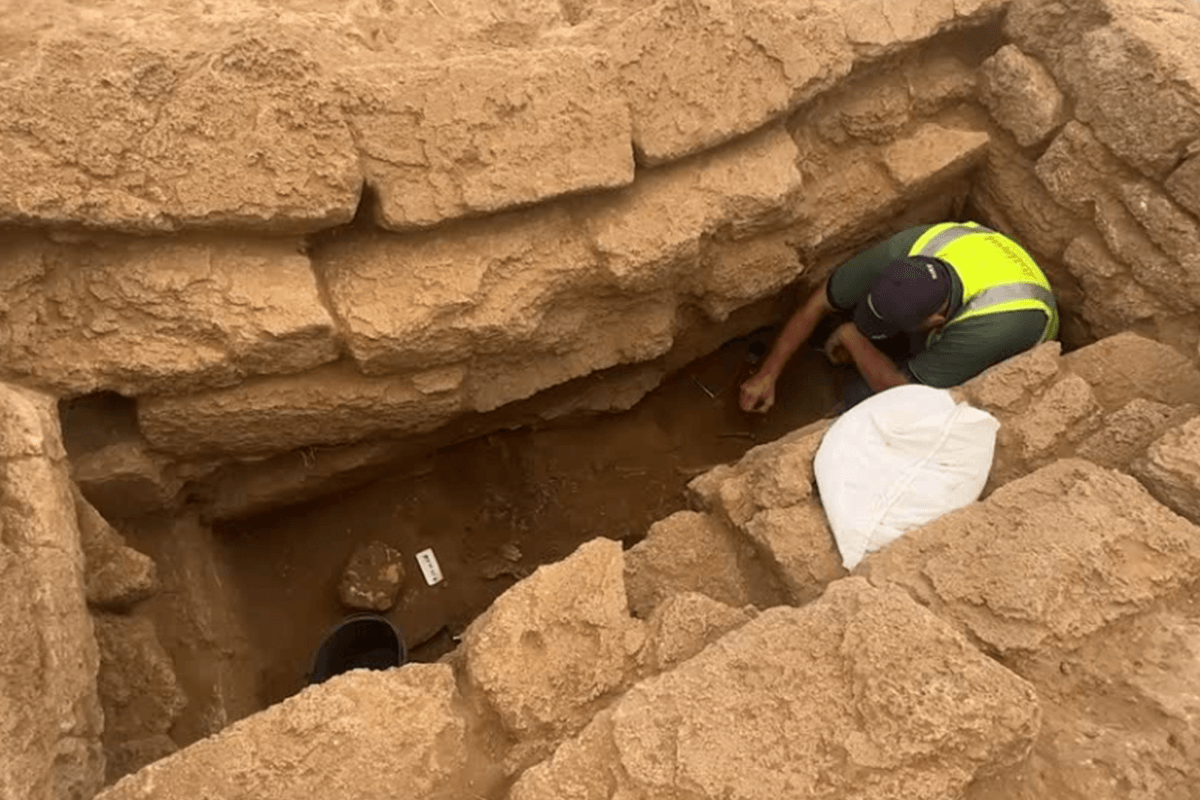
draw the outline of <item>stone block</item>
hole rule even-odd
[[[160,643],[153,623],[146,617],[98,613],[93,618],[100,655],[98,690],[105,722],[103,739],[106,751],[115,753],[124,745],[167,734],[187,704],[187,698],[180,686],[171,660]],[[128,773],[120,771],[121,766],[139,768],[144,765],[130,763],[134,754],[126,750],[113,759],[107,770],[107,781],[113,782]]]
[[[854,61],[837,9],[812,7],[807,15],[798,15],[786,2],[717,0],[662,0],[612,28],[602,43],[612,53],[622,89],[630,104],[635,148],[640,162],[649,165],[665,163],[714,146],[754,130],[828,88],[849,73]]]
[[[1115,335],[1142,321],[1150,320],[1162,311],[1162,305],[1132,278],[1129,267],[1117,260],[1102,239],[1096,233],[1073,239],[1063,255],[1063,261],[1068,270],[1081,286],[1084,298],[1081,313],[1095,332],[1104,337]]]
[[[1177,512],[1200,525],[1200,418],[1192,420],[1165,433],[1150,446],[1145,458],[1136,463],[1134,472],[1157,498]]]
[[[994,366],[965,384],[963,390],[968,400],[974,405],[992,413],[1010,413],[1025,407],[1033,396],[1058,375],[1061,369],[1061,344],[1055,341],[1045,343]]]
[[[111,611],[126,611],[157,593],[160,587],[155,563],[151,558],[127,546],[124,539],[80,493],[75,493],[77,519],[84,562],[86,599],[89,606]]]
[[[254,456],[281,452],[314,445],[337,445],[386,434],[426,433],[448,420],[462,408],[459,393],[447,390],[447,383],[424,384],[429,392],[420,391],[411,377],[365,377],[351,365],[339,362],[298,376],[259,379],[228,389],[175,397],[142,398],[138,404],[138,421],[144,435],[154,449],[177,455],[198,456],[213,454]]]
[[[1029,147],[1042,143],[1067,121],[1064,98],[1048,71],[1039,62],[1023,53],[1017,46],[1009,44],[1005,46],[982,64],[980,78],[980,98],[998,123],[1014,135],[1020,146]]]
[[[4,576],[4,591],[0,593],[0,756],[0,795],[16,800],[87,800],[101,787],[104,776],[104,756],[99,742],[103,721],[96,690],[98,653],[85,600],[84,570],[76,510],[52,398],[0,384],[0,483],[5,499],[1,512],[0,571]]]
[[[624,562],[620,543],[599,538],[585,544],[563,562],[545,566],[501,595],[463,634],[463,673],[468,686],[495,711],[506,730],[533,753],[544,753],[545,748],[581,729],[595,712],[597,704],[622,689],[633,673],[633,657],[645,642],[641,624],[629,618],[624,582]]]
[[[337,358],[334,323],[322,304],[309,262],[296,240],[83,238],[74,244],[58,243],[33,233],[7,237],[0,249],[6,262],[0,281],[0,346],[3,373],[69,395],[109,389],[130,396],[154,392],[180,393],[233,384],[246,376],[300,372]]]
[[[1143,456],[1151,445],[1169,430],[1178,426],[1200,414],[1200,408],[1194,405],[1173,407],[1140,398],[1136,398],[1119,410],[1106,415],[1102,428],[1082,443],[1076,451],[1076,455],[1106,468],[1127,471],[1134,461]]]
[[[1051,386],[1036,398],[1032,403],[1011,425],[1010,433],[1019,444],[1018,454],[1027,472],[1030,467],[1043,464],[1057,455],[1066,455],[1061,450],[1076,443],[1099,425],[1102,411],[1089,383],[1077,375],[1068,375]]]
[[[804,504],[814,496],[815,482],[812,462],[831,421],[822,420],[775,441],[751,449],[735,464],[722,465],[694,479],[688,489],[703,507],[721,515],[735,526],[742,527],[762,511]]]
[[[1114,411],[1139,397],[1172,406],[1182,405],[1200,399],[1200,372],[1186,356],[1169,346],[1132,333],[1122,333],[1075,351],[1063,357],[1067,368],[1087,381],[1092,387],[1097,399],[1106,411]]]
[[[925,123],[911,136],[893,143],[884,149],[884,159],[887,170],[905,195],[911,197],[923,195],[940,184],[968,173],[982,162],[985,157],[990,138],[986,132],[980,131],[946,128],[934,123]]]
[[[697,593],[681,593],[670,597],[655,608],[648,621],[647,646],[641,658],[648,675],[671,670],[696,655],[713,642],[750,621],[757,614],[753,607],[734,608]]]
[[[157,46],[63,37],[44,43],[26,74],[0,87],[0,149],[7,157],[0,183],[0,222],[56,226],[79,225],[146,233],[201,227],[306,232],[351,221],[358,203],[362,180],[355,144],[337,105],[321,85],[318,64],[301,48],[246,34],[204,56]]]
[[[138,440],[117,442],[81,456],[73,462],[72,476],[89,502],[108,518],[125,519],[161,512],[174,507],[182,483],[168,474],[166,460],[147,451],[144,442]]]
[[[632,182],[634,169],[629,111],[605,52],[587,48],[554,48],[529,51],[507,50],[427,64],[358,67],[340,74],[348,121],[362,154],[366,181],[378,197],[378,220],[393,231],[429,226],[457,217],[490,213],[511,206],[527,205],[570,193],[622,186]]]
[[[1148,13],[1140,13],[1137,4],[1114,9],[1113,23],[1085,32],[1064,58],[1063,75],[1066,87],[1075,99],[1075,117],[1093,128],[1098,136],[1117,156],[1149,177],[1165,179],[1200,135],[1200,68],[1195,59],[1193,44],[1200,36],[1200,17],[1177,4],[1162,4]]]
[[[1076,121],[1070,121],[1059,133],[1036,163],[1035,171],[1038,178],[1057,202],[1080,218],[1092,219],[1094,205],[1099,198],[1112,193],[1118,183],[1129,175],[1127,171],[1097,138],[1090,128]]]
[[[1200,306],[1200,222],[1177,206],[1167,195],[1149,183],[1143,181],[1121,185],[1120,192],[1124,206],[1139,222],[1155,245],[1179,266],[1176,274],[1180,277],[1175,283],[1175,292],[1185,295],[1195,307]]]
[[[815,497],[807,502],[780,508],[769,509],[756,514],[744,527],[746,534],[756,547],[764,562],[774,569],[786,591],[789,603],[799,606],[811,602],[823,593],[827,585],[847,575],[842,565],[842,559],[823,509]]]
[[[873,589],[862,578],[835,582],[821,600],[802,609],[772,608],[675,669],[638,685],[551,759],[527,771],[512,788],[510,800],[594,800],[686,797],[704,800],[735,797],[748,800],[794,797],[901,797],[918,800],[960,796],[973,778],[1020,762],[1029,751],[1042,719],[1034,687],[968,646],[959,635],[900,591]]]
[[[984,502],[962,509],[908,534],[869,559],[870,580],[877,585],[901,585],[940,617],[952,621],[988,650],[1000,653],[1027,653],[1066,647],[1112,623],[1140,612],[1168,594],[1200,577],[1200,529],[1158,504],[1135,479],[1081,460],[1068,458],[999,488]]]
[[[405,797],[420,800],[465,795],[466,725],[458,710],[460,701],[451,668],[445,665],[410,665],[389,671],[355,671],[310,688],[146,768],[100,794],[97,800],[171,800],[182,797],[211,797],[226,800],[279,800],[333,793],[340,797],[392,797],[400,786]]]
[[[1194,216],[1200,217],[1200,153],[1190,157],[1171,174],[1165,184],[1168,191],[1177,202],[1191,212]]]
[[[661,520],[651,526],[646,538],[625,554],[625,577],[630,611],[639,618],[647,619],[659,604],[678,593],[697,593],[732,607],[763,604],[770,595],[760,581],[753,581],[755,555],[749,545],[713,516],[684,510]]]

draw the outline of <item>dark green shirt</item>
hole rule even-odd
[[[944,388],[960,385],[994,365],[1039,344],[1045,329],[1046,317],[1041,311],[1028,309],[989,314],[949,325],[931,334],[923,349],[911,356],[902,367],[917,383]],[[851,311],[863,299],[890,261],[908,255],[916,241],[931,227],[927,225],[910,228],[857,255],[836,269],[829,279],[827,296],[831,305],[839,311]],[[951,270],[952,281],[950,315],[954,315],[962,305],[963,288],[958,276]]]

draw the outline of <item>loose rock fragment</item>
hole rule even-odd
[[[344,605],[353,609],[384,611],[391,609],[405,579],[405,573],[402,554],[384,542],[373,541],[356,549],[345,569],[339,587],[340,598]]]

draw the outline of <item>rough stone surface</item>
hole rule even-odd
[[[368,375],[462,363],[470,357],[501,357],[516,349],[530,357],[553,351],[558,358],[544,366],[553,372],[523,394],[625,361],[647,360],[666,351],[672,339],[678,287],[699,264],[702,239],[720,227],[760,224],[779,217],[800,180],[794,166],[795,146],[781,129],[773,129],[702,157],[702,161],[648,173],[627,191],[597,201],[589,210],[585,228],[564,208],[539,209],[424,235],[353,237],[337,242],[317,256],[353,356]],[[654,295],[633,300],[632,291],[663,293],[657,308]],[[619,302],[624,309],[622,324],[616,324]],[[630,304],[645,306],[644,312],[626,310]],[[671,225],[660,224],[669,211]]]
[[[455,376],[452,370],[418,374],[426,391],[416,388],[415,380],[398,377],[364,377],[351,364],[337,363],[295,377],[258,379],[230,389],[173,397],[142,398],[138,404],[138,421],[144,435],[155,449],[178,455],[226,454],[251,456],[285,451],[315,445],[337,445],[385,434],[406,434],[430,431],[462,408],[458,396],[452,392]]]
[[[621,87],[631,105],[634,143],[640,159],[647,164],[658,164],[709,148],[757,128],[848,75],[854,59],[836,10],[814,7],[801,17],[784,3],[765,0],[738,2],[731,0],[663,0],[630,17],[611,31],[604,42],[620,75]]]
[[[1194,405],[1174,407],[1139,398],[1131,401],[1121,409],[1106,416],[1103,427],[1081,444],[1075,455],[1107,468],[1125,470],[1137,459],[1145,454],[1150,445],[1169,430],[1178,426],[1200,414],[1200,408]]]
[[[3,373],[64,393],[83,393],[104,389],[134,395],[152,392],[180,393],[231,384],[248,375],[300,372],[337,358],[333,320],[320,302],[313,272],[297,241],[246,240],[85,238],[77,244],[58,244],[37,233],[6,236],[0,250],[5,266],[0,282],[0,350]]]
[[[427,65],[370,67],[343,73],[348,120],[363,155],[367,181],[378,197],[378,218],[385,227],[396,230],[427,226],[456,217],[542,201],[567,193],[621,186],[632,182],[634,169],[629,112],[605,53],[595,49],[555,48],[525,52],[506,51]]]
[[[110,36],[91,41],[68,37],[43,43],[23,75],[0,86],[0,150],[7,155],[0,191],[0,221],[54,225],[77,224],[142,232],[211,227],[306,231],[346,222],[354,216],[362,181],[357,152],[339,109],[319,85],[317,64],[303,51],[280,41],[270,45],[251,34],[199,57],[185,58],[169,49],[119,42]]]
[[[127,546],[124,539],[85,498],[76,492],[75,499],[78,525],[84,561],[86,598],[89,606],[112,611],[127,611],[138,603],[156,594],[160,587],[155,564],[151,558]]]
[[[1200,525],[1200,419],[1195,419],[1167,432],[1152,444],[1145,459],[1135,466],[1135,473],[1155,496],[1179,513]]]
[[[1140,224],[1153,243],[1178,266],[1173,270],[1178,277],[1174,285],[1174,291],[1185,296],[1194,304],[1200,305],[1200,222],[1180,208],[1162,191],[1145,181],[1124,183],[1119,190],[1123,206]]]
[[[721,603],[735,607],[764,604],[764,596],[771,597],[760,582],[752,581],[754,555],[752,549],[719,520],[708,514],[683,510],[652,525],[645,539],[625,554],[625,577],[630,611],[639,618],[647,619],[658,605],[677,593],[699,593]]]
[[[1200,218],[1200,154],[1196,154],[1184,162],[1166,181],[1166,187],[1178,203],[1188,209],[1194,215]]]
[[[1038,397],[1012,427],[1011,433],[1020,444],[1020,455],[1026,464],[1036,464],[1054,455],[1059,448],[1077,442],[1098,426],[1102,414],[1090,384],[1077,375],[1069,375],[1054,384]]]
[[[281,800],[305,796],[392,797],[401,786],[405,797],[422,800],[462,795],[459,786],[466,763],[465,724],[457,709],[458,697],[452,670],[446,665],[412,665],[389,671],[354,671],[308,689],[140,771],[99,795],[98,800],[171,800],[182,797],[210,797],[228,800]]]
[[[828,584],[846,575],[839,552],[827,519],[820,503],[814,499],[805,503],[779,508],[768,509],[758,514],[745,525],[745,531],[765,562],[773,566],[785,589],[789,600],[794,605],[802,605],[819,597]]]
[[[957,634],[898,590],[876,590],[859,578],[834,583],[820,601],[802,609],[771,609],[674,670],[635,686],[612,710],[599,716],[579,738],[560,747],[554,758],[526,772],[513,788],[510,799],[646,800],[659,797],[755,800],[786,797],[942,798],[958,796],[974,777],[1020,761],[1029,750],[1041,720],[1034,688],[967,645]]]
[[[996,365],[965,384],[962,390],[970,402],[992,413],[1014,412],[1020,410],[1025,400],[1051,382],[1061,372],[1061,343],[1052,340]]]
[[[1040,144],[1067,121],[1064,98],[1048,71],[1038,62],[1023,53],[1015,45],[1006,45],[982,64],[980,80],[980,97],[995,119],[1016,137],[1017,142],[1024,147]]]
[[[1169,346],[1131,333],[1123,333],[1072,352],[1063,359],[1067,367],[1091,384],[1098,400],[1105,410],[1114,411],[1138,397],[1173,406],[1185,404],[1200,398],[1200,372],[1188,358]]]
[[[1155,8],[1142,11],[1133,3],[1117,10],[1112,24],[1085,32],[1064,58],[1063,72],[1068,86],[1076,98],[1076,117],[1094,128],[1098,137],[1122,159],[1152,177],[1163,178],[1181,159],[1186,148],[1200,138],[1200,66],[1194,56],[1193,44],[1200,36],[1200,16],[1174,3],[1154,3]]]
[[[146,451],[145,442],[138,440],[115,443],[76,458],[72,466],[72,476],[89,502],[110,519],[130,518],[163,511],[173,507],[182,484],[167,473],[164,460]]]
[[[623,687],[632,674],[632,657],[644,643],[645,631],[628,615],[621,544],[612,540],[598,539],[583,545],[564,561],[541,568],[503,594],[463,635],[464,674],[468,683],[495,711],[507,731],[536,749],[579,731],[593,714],[597,703]]]
[[[900,584],[941,617],[952,621],[989,649],[1001,652],[1029,652],[1067,646],[1119,619],[1130,616],[1200,576],[1200,529],[1158,504],[1135,479],[1083,461],[1068,458],[1000,488],[985,501],[953,513],[902,537],[869,560],[870,580],[877,585]]]
[[[392,607],[405,579],[405,573],[402,554],[384,542],[374,541],[356,548],[344,570],[339,587],[339,594],[343,605],[353,609],[387,611]]]
[[[154,755],[153,751],[144,744],[132,749],[124,745],[167,734],[188,702],[178,682],[171,660],[160,643],[154,625],[148,618],[110,614],[95,614],[93,618],[100,655],[98,690],[104,714],[104,741],[106,753],[122,750],[119,757],[110,760],[107,771],[107,781],[112,782],[148,763],[135,763],[136,750],[148,751],[142,755]]]
[[[5,579],[0,598],[0,797],[24,800],[88,800],[100,786],[104,776],[104,760],[99,741],[103,723],[96,688],[98,654],[85,601],[84,570],[75,507],[52,398],[0,384],[0,483],[6,501],[0,509],[0,569]]]
[[[655,608],[648,621],[647,648],[641,657],[647,671],[651,674],[667,671],[690,659],[716,640],[753,619],[757,612],[753,607],[734,608],[697,593],[680,593],[669,598]]]
[[[908,196],[924,194],[946,180],[969,171],[984,159],[990,139],[988,134],[982,131],[946,128],[935,123],[926,123],[911,136],[887,147],[884,157],[888,173]]]
[[[1063,255],[1063,260],[1070,273],[1079,283],[1083,291],[1082,314],[1094,332],[1102,337],[1112,335],[1154,318],[1161,308],[1154,298],[1132,278],[1127,267],[1118,261],[1098,235],[1092,234],[1073,239]]]

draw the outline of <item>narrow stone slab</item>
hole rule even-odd
[[[465,795],[463,771],[466,764],[465,724],[458,711],[459,699],[452,670],[446,665],[413,665],[383,672],[360,670],[333,678],[153,764],[98,795],[97,800],[175,800],[186,797],[206,797],[224,800],[292,800],[298,797],[392,797],[400,790],[407,799],[424,800]]]
[[[0,177],[0,222],[99,227],[143,233],[202,227],[306,232],[350,221],[357,207],[362,181],[355,145],[338,108],[320,83],[317,63],[299,49],[247,37],[198,58],[136,45],[66,39],[45,44],[30,70],[19,79],[0,85],[0,152],[5,153],[5,167]]]
[[[96,686],[99,656],[85,602],[84,569],[74,500],[52,398],[0,384],[0,488],[5,498],[0,559],[5,591],[0,592],[0,742],[0,792],[6,797],[34,800],[91,797],[104,782],[104,761],[99,742],[103,721]]]
[[[987,132],[947,128],[935,123],[925,123],[911,136],[893,143],[885,149],[884,158],[888,171],[904,193],[910,196],[922,195],[940,183],[964,175],[980,163],[985,157],[990,138]]]
[[[0,277],[0,373],[67,394],[109,389],[130,395],[158,392],[180,393],[228,385],[250,375],[301,372],[338,357],[333,320],[320,301],[314,275],[296,240],[244,240],[95,238],[61,245],[35,233],[5,237],[0,254],[7,265]]]
[[[569,193],[622,186],[632,182],[634,167],[628,107],[615,82],[615,74],[604,51],[590,48],[553,48],[528,52],[508,51],[421,66],[393,65],[353,69],[340,76],[348,121],[363,155],[365,177],[378,196],[378,219],[385,228],[400,230],[429,226],[460,216],[484,214],[512,206],[527,205]]]
[[[1083,461],[1068,458],[999,488],[983,503],[970,506],[909,533],[869,561],[870,579],[878,585],[899,584],[942,617],[955,623],[990,648],[1000,652],[1028,652],[1069,645],[1115,621],[1147,608],[1160,598],[1200,577],[1200,529],[1159,504],[1135,479]]]
[[[821,600],[803,609],[775,608],[726,636],[674,670],[636,685],[612,710],[602,713],[574,740],[561,746],[553,758],[527,771],[513,787],[510,800],[645,800],[662,797],[753,800],[800,797],[902,797],[911,800],[957,797],[977,773],[1002,769],[1026,757],[1042,719],[1034,687],[967,645],[961,637],[899,590],[876,590],[860,578],[834,583]]]

